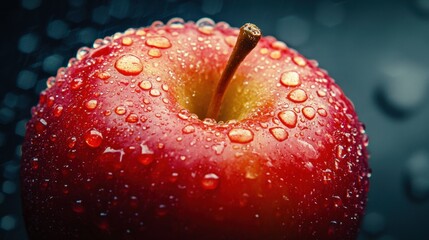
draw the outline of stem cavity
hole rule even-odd
[[[210,102],[206,116],[208,118],[217,119],[220,112],[220,110],[226,90],[237,69],[241,63],[250,52],[254,49],[261,37],[261,32],[259,28],[255,25],[251,23],[246,23],[241,27],[236,43],[230,56],[227,64],[222,74],[216,89],[214,93]]]

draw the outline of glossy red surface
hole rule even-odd
[[[227,91],[218,121],[197,118],[204,115],[213,90],[232,49],[238,30],[223,23],[213,25],[209,22],[196,24],[177,21],[164,26],[154,23],[151,27],[132,30],[96,42],[95,49],[81,49],[66,69],[61,69],[42,94],[29,122],[23,149],[22,190],[25,220],[31,238],[105,239],[355,239],[365,207],[368,187],[367,137],[351,103],[326,72],[318,68],[315,61],[308,60],[272,37],[264,37],[237,70],[235,79]]]

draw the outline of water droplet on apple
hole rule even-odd
[[[132,208],[137,208],[139,204],[138,198],[135,196],[131,196],[129,202],[129,206]]]
[[[99,79],[104,80],[106,80],[110,78],[111,76],[109,72],[101,71],[100,71],[96,73],[96,75]]]
[[[347,154],[343,146],[341,145],[337,145],[336,150],[336,155],[339,159],[343,159],[345,158]]]
[[[75,58],[70,58],[68,62],[67,67],[71,67],[75,65],[77,65],[75,64],[79,61]]]
[[[236,42],[237,38],[236,36],[226,36],[224,39],[226,44],[231,47],[234,47]]]
[[[188,134],[195,132],[195,127],[191,125],[186,125],[188,126],[185,126],[182,130],[183,133]]]
[[[47,105],[48,107],[52,107],[55,101],[55,97],[54,96],[50,96],[47,101]]]
[[[156,28],[155,29],[164,27],[164,23],[161,21],[157,20],[153,22],[152,23],[150,27],[152,28]]]
[[[273,50],[270,54],[270,58],[275,59],[280,59],[282,55],[281,52],[282,51],[276,50],[274,52]]]
[[[305,117],[310,120],[312,120],[315,116],[316,112],[314,108],[310,106],[307,106],[303,108],[302,112],[304,116]]]
[[[261,167],[257,160],[253,159],[249,159],[249,160],[246,167],[245,168],[245,178],[248,179],[254,180],[254,179],[258,178],[261,173]]]
[[[272,48],[280,50],[285,50],[287,49],[287,45],[284,42],[280,41],[274,41],[271,45]]]
[[[300,77],[298,73],[294,71],[287,71],[289,72],[284,72],[281,76],[280,81],[284,86],[291,87],[299,86],[301,84]]]
[[[80,78],[76,78],[72,80],[70,84],[71,91],[72,90],[76,90],[80,88],[83,84],[83,80]]]
[[[322,90],[318,89],[320,90],[317,90],[317,95],[320,97],[325,97],[327,95],[326,91]]]
[[[425,151],[420,151],[415,153],[414,153],[406,163],[404,174],[404,184],[407,195],[412,201],[420,202],[429,200],[429,153]]]
[[[143,123],[147,121],[149,119],[145,116],[143,115],[140,117],[140,121]]]
[[[342,207],[343,205],[342,199],[338,196],[332,196],[333,202],[334,207]]]
[[[39,159],[35,157],[33,158],[32,159],[31,163],[31,167],[33,170],[37,170],[39,167]]]
[[[106,116],[106,117],[111,115],[112,113],[113,112],[108,109],[103,111],[103,115]]]
[[[319,157],[319,153],[312,144],[306,141],[298,139],[296,143],[298,144],[296,146],[297,150],[294,154],[303,159],[316,159]]]
[[[52,136],[51,134],[49,139],[51,142],[55,142],[57,139],[57,135],[56,134],[52,134]]]
[[[243,193],[241,199],[240,197],[239,203],[240,207],[246,207],[248,205],[249,199],[248,200],[249,196],[247,193]]]
[[[161,49],[153,48],[151,49],[149,49],[147,53],[148,53],[149,56],[156,58],[158,58],[162,56],[162,54],[160,50]]]
[[[178,17],[170,19],[167,23],[167,26],[170,26],[171,28],[178,29],[184,28],[185,21],[181,18],[176,18]]]
[[[56,81],[56,78],[52,76],[53,77],[49,77],[46,82],[47,88],[50,88],[54,86]]]
[[[139,146],[141,147],[141,152],[139,156],[138,155],[138,160],[141,164],[146,166],[153,162],[154,158],[154,152],[151,150],[149,148],[145,143],[143,143]]]
[[[285,129],[284,129],[280,127],[273,127],[275,128],[270,128],[269,130],[272,135],[273,135],[275,139],[281,142],[282,141],[286,140],[288,138],[288,134]]]
[[[156,215],[159,217],[163,217],[167,215],[168,211],[167,206],[163,204],[160,204],[156,210]]]
[[[100,146],[103,140],[103,136],[102,135],[99,131],[95,129],[90,129],[92,130],[87,131],[84,136],[85,142],[89,147],[96,148]]]
[[[151,89],[149,93],[151,96],[156,97],[160,96],[161,94],[161,92],[159,90],[155,89]]]
[[[67,139],[67,145],[69,148],[73,148],[75,146],[77,139],[76,137],[71,137]]]
[[[107,147],[103,152],[100,158],[102,161],[107,162],[114,163],[115,168],[119,168],[121,167],[121,163],[125,154],[125,151],[122,149],[115,149],[111,147]]]
[[[141,28],[137,30],[135,34],[139,36],[145,36],[146,34],[146,30],[145,32],[144,28]]]
[[[214,173],[208,173],[210,174],[205,174],[202,180],[201,181],[201,186],[206,190],[213,190],[217,188],[219,183],[219,176]]]
[[[309,161],[307,161],[307,163],[306,161],[304,165],[307,169],[312,170],[314,169],[314,165]]]
[[[121,105],[122,106],[117,106],[115,109],[115,113],[119,115],[123,115],[125,114],[127,110],[126,111],[126,107]]]
[[[54,108],[53,113],[55,117],[60,117],[62,114],[64,108],[62,107],[64,106],[58,105]]]
[[[369,143],[369,138],[367,134],[365,132],[362,137],[363,143],[365,147],[368,147]]]
[[[327,111],[323,108],[319,108],[318,107],[317,112],[320,116],[325,117],[327,116]]]
[[[338,227],[338,222],[336,221],[330,221],[330,222],[328,230],[328,236],[332,236],[331,237],[335,236],[336,230],[337,232],[339,225]]]
[[[130,54],[120,56],[115,63],[115,67],[118,71],[119,72],[124,75],[136,75],[140,74],[143,70],[143,65],[140,60],[137,56]]]
[[[207,126],[214,126],[216,124],[216,120],[211,118],[206,118],[203,120],[203,124]]]
[[[152,88],[152,83],[150,81],[146,80],[143,81],[139,83],[139,87],[144,90],[148,90]]]
[[[110,37],[105,37],[104,39],[100,39],[100,38],[95,40],[93,44],[93,48],[97,49],[98,48],[102,48],[100,47],[105,46],[111,44],[112,40],[112,38]]]
[[[288,94],[287,98],[292,101],[296,103],[300,103],[305,102],[308,98],[306,92],[302,89],[294,89]]]
[[[85,212],[85,209],[82,204],[82,200],[77,200],[72,204],[72,208],[73,212],[78,213],[76,214],[81,214]]]
[[[158,37],[150,37],[146,39],[145,43],[147,46],[164,49],[169,48],[171,47],[171,43],[169,39],[165,37],[161,36],[156,36]]]
[[[290,110],[286,110],[279,113],[278,116],[281,122],[286,126],[290,128],[294,128],[296,126],[297,122],[297,116],[295,112]]]
[[[85,108],[88,110],[93,110],[97,107],[98,101],[94,99],[92,99],[88,101],[85,104]]]
[[[64,184],[63,187],[62,191],[64,195],[68,195],[70,191],[67,184]],[[64,175],[67,175],[63,173],[68,172],[66,171],[62,171],[64,177]]]
[[[80,48],[77,52],[76,57],[77,60],[81,60],[86,56],[87,56],[90,51],[90,48],[86,47],[84,47]]]
[[[162,84],[161,86],[162,90],[164,90],[166,93],[169,89],[169,88],[167,84]]]
[[[228,136],[231,141],[231,142],[238,143],[242,143],[242,144],[251,142],[253,140],[254,136],[253,132],[247,129],[238,128],[234,128],[228,132]]]
[[[180,173],[174,172],[170,175],[169,180],[169,181],[173,183],[176,182],[177,182],[179,174]]]
[[[324,184],[329,184],[332,180],[332,170],[330,169],[326,169],[322,171],[323,180]]]
[[[264,55],[268,53],[270,51],[266,48],[261,48],[260,51],[261,54]]]
[[[189,118],[189,113],[185,110],[183,110],[178,113],[178,117],[183,120],[188,120]]]
[[[212,146],[212,148],[215,152],[216,155],[221,155],[223,153],[225,146],[226,145],[222,142],[223,143],[216,144]]]
[[[35,122],[35,128],[36,132],[40,134],[40,133],[44,132],[48,124],[46,120],[42,118],[40,119],[39,120]]]
[[[212,34],[215,26],[215,23],[212,19],[208,18],[200,18],[196,23],[198,31],[205,34],[209,35]]]
[[[129,114],[126,118],[126,122],[131,123],[137,123],[139,119],[138,115],[134,113]]]
[[[133,42],[132,38],[128,37],[123,37],[121,42],[123,46],[124,45],[125,46],[129,46],[133,44]]]
[[[299,66],[305,66],[306,64],[306,62],[304,58],[300,56],[296,56],[292,58],[293,62]]]

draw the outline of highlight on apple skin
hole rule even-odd
[[[356,239],[366,203],[370,173],[367,150],[368,138],[351,102],[326,71],[319,68],[316,61],[308,59],[272,36],[263,36],[232,74],[215,119],[206,118],[210,103],[241,31],[223,22],[216,23],[206,18],[193,22],[175,18],[164,24],[158,20],[148,27],[128,30],[103,39],[97,39],[92,48],[82,47],[65,68],[60,68],[56,76],[48,79],[47,88],[40,95],[39,103],[33,109],[24,141],[21,173],[23,212],[30,239]]]

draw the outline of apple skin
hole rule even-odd
[[[55,78],[48,79],[48,88],[41,93],[38,105],[33,108],[22,149],[22,190],[23,212],[30,239],[356,239],[364,211],[369,183],[367,137],[352,104],[332,78],[313,61],[309,60],[272,37],[264,37],[239,67],[227,92],[218,122],[197,119],[202,116],[232,49],[239,30],[222,22],[215,24],[206,18],[195,23],[173,18],[166,26],[156,22],[147,28],[133,29],[95,42],[94,48],[82,48],[66,68],[61,68]]]

